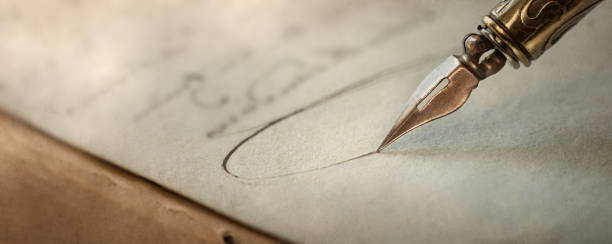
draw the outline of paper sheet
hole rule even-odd
[[[449,55],[461,53],[461,38],[475,27],[496,1],[376,1],[372,0],[256,1],[92,1],[25,1],[9,0],[0,2],[0,107],[64,140],[245,223],[294,241],[312,243],[354,243],[601,242],[612,239],[612,81],[612,46],[612,4],[602,3],[531,67],[514,70],[509,67],[481,83],[460,111],[420,128],[396,142],[386,153],[356,157],[375,150],[422,78]]]

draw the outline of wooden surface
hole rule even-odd
[[[0,243],[273,243],[278,242],[274,238],[243,226],[190,201],[170,192],[151,182],[115,167],[106,162],[70,147],[12,118],[4,113],[0,113],[0,173]]]

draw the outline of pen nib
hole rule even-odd
[[[493,48],[491,44],[480,36],[474,34],[466,37],[465,44],[465,54],[459,57],[452,55],[430,73],[426,77],[419,85],[410,98],[408,105],[376,151],[380,152],[400,137],[412,130],[422,125],[431,121],[447,115],[455,111],[465,103],[471,92],[478,84],[481,79],[478,77],[486,77],[493,74],[501,69],[505,62],[505,58],[497,51],[488,56],[481,62],[479,62],[480,56],[488,50]],[[478,75],[471,71],[475,68],[469,69],[465,64],[475,65]]]
[[[456,110],[464,104],[473,89],[478,85],[479,79],[462,65],[455,56],[451,56],[428,75],[420,84],[410,98],[408,105],[393,126],[377,150],[379,152],[388,146],[400,137],[410,131],[426,123],[449,114]]]

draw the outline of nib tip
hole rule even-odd
[[[377,148],[376,153],[379,153],[389,145],[390,144],[384,143],[382,144]]]

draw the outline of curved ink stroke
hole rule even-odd
[[[231,157],[239,148],[262,132],[279,123],[291,117],[311,109],[353,91],[357,90],[389,76],[412,69],[434,60],[440,60],[437,58],[432,58],[419,61],[412,60],[412,62],[406,63],[388,68],[361,79],[346,86],[305,106],[269,122],[242,140],[228,152],[229,153],[225,156],[221,165],[225,173],[235,178],[245,180],[260,180],[280,178],[322,170],[347,163],[352,161],[358,159],[372,155],[377,153],[374,151],[359,155],[346,160],[344,160],[319,167],[298,171],[275,175],[259,177],[244,177],[236,174],[229,170],[228,165]]]

